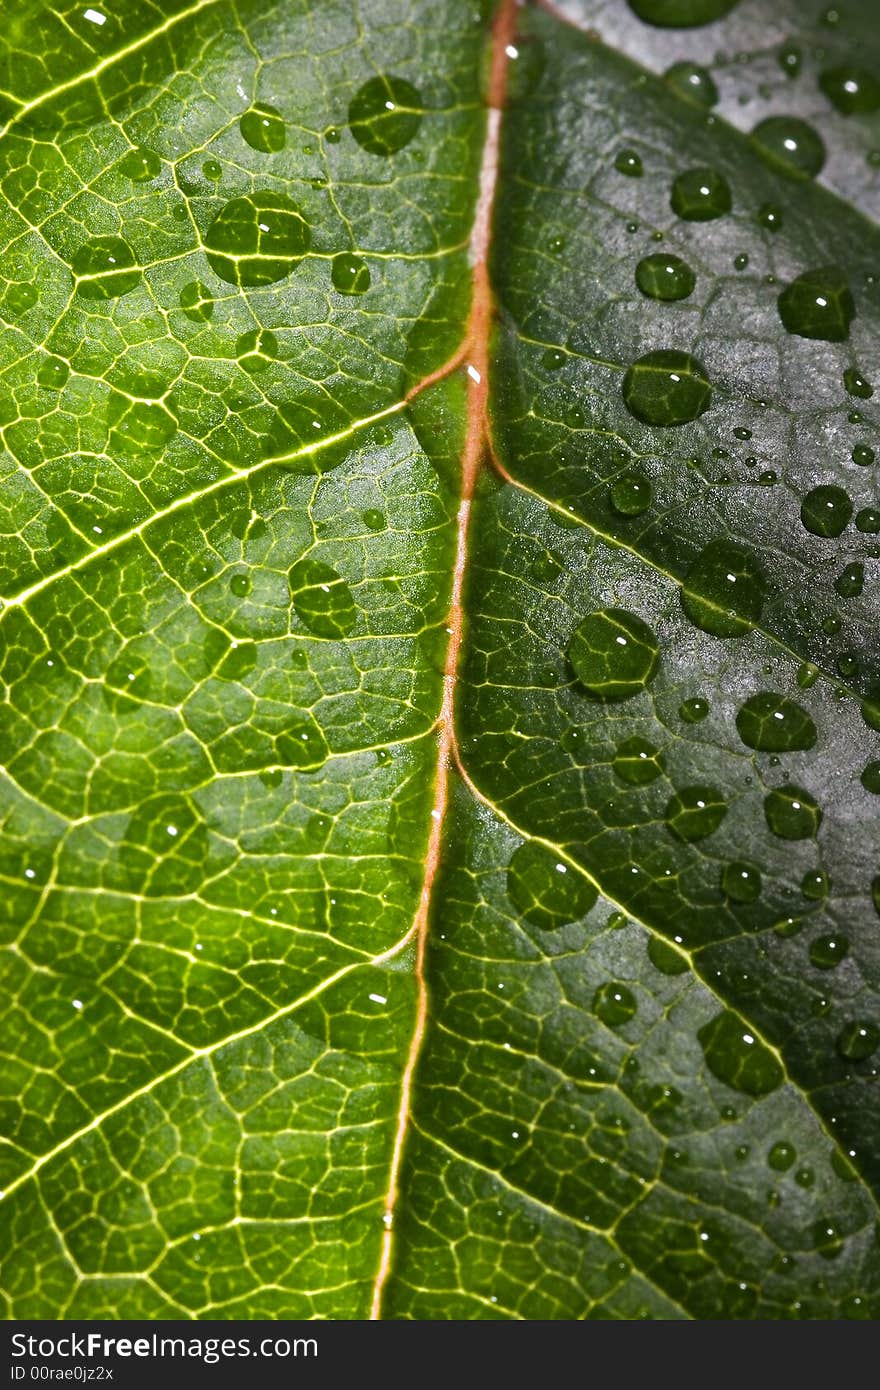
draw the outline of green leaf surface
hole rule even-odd
[[[567,0],[557,8],[435,0],[213,0],[103,8],[11,0],[0,37],[0,265],[2,919],[5,930],[2,1213],[6,1317],[828,1318],[880,1316],[880,1114],[875,1095],[880,1039],[880,667],[877,643],[880,252],[880,44],[872,0],[817,14],[792,0]]]

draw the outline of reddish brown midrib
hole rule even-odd
[[[421,381],[410,397],[462,367],[468,376],[467,424],[461,462],[461,492],[456,527],[456,546],[447,629],[448,639],[441,709],[437,726],[438,750],[437,775],[421,895],[411,934],[416,940],[415,978],[417,989],[416,1018],[402,1078],[400,1100],[384,1209],[384,1223],[379,1266],[374,1283],[370,1319],[381,1318],[383,1296],[391,1267],[394,1216],[399,1193],[400,1170],[409,1123],[413,1080],[426,1029],[428,1002],[425,967],[431,898],[440,863],[450,768],[456,757],[454,725],[454,696],[462,638],[462,596],[466,565],[471,502],[488,443],[488,387],[489,343],[493,317],[493,301],[488,266],[491,222],[497,176],[498,144],[510,48],[515,38],[517,0],[501,0],[493,27],[491,59],[487,96],[488,114],[478,199],[471,242],[472,302],[461,348],[447,364]]]

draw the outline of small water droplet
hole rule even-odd
[[[759,209],[757,215],[757,222],[766,229],[775,233],[781,230],[784,223],[784,216],[783,211],[779,205],[769,202],[763,204]]]
[[[736,715],[737,729],[742,740],[748,747],[761,751],[788,752],[812,748],[816,744],[817,730],[812,718],[800,705],[775,692],[760,692],[745,701]]]
[[[72,270],[77,279],[76,292],[84,298],[104,300],[123,296],[135,289],[141,283],[141,271],[132,248],[123,238],[113,235],[105,235],[89,239],[75,253],[72,262]]]
[[[646,740],[638,736],[633,736],[623,741],[617,748],[612,764],[613,770],[620,780],[630,785],[648,785],[661,775],[665,764],[663,752]]]
[[[68,363],[57,357],[47,357],[40,364],[37,374],[37,380],[41,386],[51,389],[59,390],[63,388],[69,378],[70,370]]]
[[[841,933],[828,934],[817,937],[809,946],[809,958],[812,964],[818,969],[827,970],[835,969],[848,954],[849,942],[846,936]]]
[[[773,168],[793,178],[806,179],[816,177],[823,167],[825,160],[825,147],[818,133],[806,122],[795,117],[781,115],[766,118],[755,127],[750,138],[755,148],[764,161]]]
[[[770,830],[774,835],[787,840],[799,840],[814,837],[822,821],[822,811],[812,796],[802,789],[789,783],[773,790],[765,797],[764,804],[765,817]]]
[[[796,1160],[797,1154],[795,1147],[790,1143],[783,1141],[779,1141],[772,1146],[767,1155],[767,1164],[775,1171],[784,1172],[791,1168]]]
[[[880,81],[866,69],[850,63],[845,63],[823,69],[819,76],[819,87],[841,114],[846,115],[870,113],[880,109]]]
[[[370,271],[365,261],[360,257],[348,252],[342,252],[333,258],[331,269],[331,278],[334,289],[339,293],[347,295],[361,295],[369,289],[371,282]]]
[[[880,1044],[880,1028],[871,1022],[853,1021],[846,1024],[837,1036],[836,1047],[841,1056],[850,1061],[864,1061],[875,1052]]]
[[[341,639],[355,626],[357,613],[350,587],[338,572],[323,562],[310,558],[306,558],[297,562],[289,571],[289,582],[295,611],[306,628],[316,636],[329,639]]]
[[[631,517],[643,514],[652,502],[652,486],[650,480],[642,473],[636,470],[630,470],[620,476],[611,487],[609,497],[612,507],[622,516]]]
[[[799,276],[780,293],[777,302],[780,318],[787,331],[802,337],[832,342],[842,342],[848,338],[851,323],[856,313],[855,305],[849,285],[842,271],[834,266],[826,266],[805,272]]]
[[[686,298],[692,294],[696,284],[696,277],[690,266],[678,256],[663,251],[649,255],[638,262],[635,275],[637,285],[641,292],[651,298],[663,301],[676,301]]]
[[[668,801],[665,813],[665,822],[668,829],[677,839],[686,842],[701,840],[713,834],[721,824],[727,814],[727,804],[722,795],[717,789],[704,785],[692,785],[680,789]]]
[[[761,895],[762,881],[760,870],[754,866],[740,861],[733,861],[722,868],[720,880],[721,891],[735,902],[744,903],[754,902]]]
[[[680,60],[667,69],[665,76],[667,82],[679,95],[710,109],[718,102],[719,96],[717,87],[710,73],[704,68],[694,63]]]
[[[597,988],[593,998],[593,1010],[599,1019],[609,1027],[618,1028],[630,1021],[637,1013],[637,1001],[631,990],[624,984],[614,981],[608,981]]]
[[[212,318],[215,306],[211,291],[200,282],[195,281],[184,286],[180,293],[180,305],[185,315],[194,322],[207,322]]]
[[[268,105],[257,104],[243,114],[239,121],[239,127],[242,137],[249,146],[258,151],[266,153],[274,153],[283,149],[286,143],[286,134],[284,118],[277,109]]]
[[[820,485],[810,491],[803,500],[800,514],[803,525],[812,534],[828,538],[836,538],[845,530],[852,516],[853,504],[848,494],[841,488],[834,485]]]
[[[619,151],[615,157],[614,166],[619,173],[629,177],[641,177],[643,173],[643,165],[641,157],[635,149],[625,148]]]
[[[631,414],[648,425],[677,426],[693,421],[710,408],[712,397],[712,387],[700,362],[690,354],[676,350],[660,350],[645,354],[634,362],[625,374],[622,391],[624,402]]]
[[[134,182],[142,182],[154,179],[161,170],[162,162],[159,156],[153,151],[143,146],[139,146],[129,151],[120,161],[118,165],[119,172],[125,177]]]
[[[680,592],[682,607],[692,622],[701,629],[721,638],[743,635],[760,619],[765,599],[766,583],[761,566],[756,556],[744,547],[722,540],[713,540],[708,543],[689,567]]]
[[[680,704],[678,712],[682,720],[687,723],[693,724],[703,721],[710,714],[710,702],[704,698],[699,696],[686,699]]]

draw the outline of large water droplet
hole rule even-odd
[[[762,121],[752,130],[751,141],[764,162],[793,178],[814,178],[821,170],[825,161],[825,147],[817,132],[803,120],[787,116],[773,116]]]
[[[852,396],[863,399],[868,399],[873,396],[874,388],[871,382],[864,377],[860,370],[851,367],[844,371],[843,378],[845,389]]]
[[[870,113],[880,109],[880,81],[869,71],[853,64],[845,63],[824,69],[819,76],[819,86],[838,111],[845,115]]]
[[[630,1021],[637,1012],[637,1001],[631,990],[624,984],[614,981],[608,981],[597,988],[593,998],[593,1009],[598,1018],[609,1027],[618,1028]]]
[[[722,867],[720,885],[723,893],[735,902],[748,903],[755,901],[761,894],[762,882],[760,870],[754,866],[740,861],[734,861]]]
[[[289,571],[289,581],[295,611],[308,630],[316,636],[331,639],[343,638],[355,625],[357,613],[350,587],[332,567],[309,557],[297,562]]]
[[[765,817],[770,831],[782,839],[799,840],[815,836],[821,823],[823,813],[813,797],[802,789],[789,783],[771,791],[764,799]]]
[[[843,1247],[843,1237],[841,1231],[834,1221],[826,1217],[818,1220],[813,1224],[812,1233],[815,1248],[818,1254],[829,1261],[835,1259],[841,1254]]]
[[[637,265],[635,278],[638,287],[646,296],[663,301],[676,301],[688,297],[694,290],[696,283],[696,277],[690,266],[680,258],[672,254],[658,252],[643,258]]]
[[[370,287],[371,279],[369,268],[363,259],[351,253],[343,252],[333,258],[331,270],[332,283],[337,292],[347,295],[361,295]]]
[[[628,0],[629,6],[638,17],[644,21],[659,27],[686,28],[701,26],[723,17],[733,9],[739,0]]]
[[[122,296],[132,291],[141,283],[141,271],[131,247],[123,238],[113,235],[93,237],[83,244],[74,255],[71,268],[77,279],[76,291],[82,297],[92,299],[108,299]]]
[[[267,153],[277,152],[284,148],[286,141],[285,123],[281,113],[272,106],[257,104],[241,116],[239,126],[242,137],[253,149]]]
[[[687,571],[681,591],[682,607],[689,618],[701,629],[719,637],[737,636],[749,630],[761,617],[766,587],[763,572],[757,558],[751,551],[725,540],[713,540],[706,545]]]
[[[688,353],[676,350],[659,350],[645,354],[634,362],[625,375],[622,389],[623,399],[630,413],[640,420],[651,425],[676,426],[691,422],[710,408],[712,397],[712,387],[700,362]]]
[[[706,221],[715,219],[730,213],[732,206],[732,197],[730,187],[723,175],[709,167],[701,166],[681,173],[673,182],[670,201],[673,210],[679,218],[690,221]]]
[[[381,75],[370,79],[361,86],[349,104],[349,124],[353,136],[362,148],[374,155],[387,156],[397,152],[413,139],[422,120],[423,108],[420,94],[414,86],[404,79],[388,75]]]
[[[671,797],[666,806],[665,818],[667,828],[679,839],[686,842],[701,840],[713,834],[719,827],[727,813],[727,805],[721,793],[715,788],[703,785],[694,785],[682,788]]]
[[[212,318],[215,306],[211,291],[200,282],[195,281],[184,286],[180,293],[180,305],[185,315],[194,322],[207,322]]]
[[[231,200],[226,204],[208,228],[204,241],[208,261],[217,275],[226,282],[245,287],[252,287],[272,283],[289,275],[308,250],[311,239],[310,228],[293,202],[286,195],[261,191]]]
[[[642,473],[636,470],[631,470],[621,475],[610,488],[609,499],[612,506],[620,515],[628,517],[640,515],[650,506],[652,498],[652,488],[650,480]]]
[[[849,946],[848,938],[841,933],[829,933],[816,938],[809,946],[809,957],[812,964],[817,968],[824,970],[835,969],[848,954]]]
[[[142,182],[154,179],[161,170],[162,162],[159,156],[153,151],[143,146],[139,146],[129,151],[119,162],[118,169],[121,174],[134,182]]]
[[[520,914],[531,924],[545,930],[556,930],[585,916],[595,904],[598,894],[594,885],[573,867],[563,863],[543,845],[527,841],[515,851],[509,863],[507,874],[507,893]]]
[[[719,96],[717,87],[710,73],[704,68],[692,62],[682,61],[673,64],[665,73],[665,79],[678,94],[705,107],[711,107],[717,103]]]
[[[780,317],[787,331],[802,337],[833,342],[842,342],[848,338],[851,323],[856,313],[855,303],[848,283],[842,271],[832,265],[804,272],[780,293],[777,302]]]
[[[647,785],[661,775],[665,762],[664,753],[639,736],[633,736],[623,741],[617,748],[612,765],[615,774],[624,782],[630,785]]]
[[[737,713],[736,724],[742,741],[749,747],[760,751],[787,752],[812,748],[817,740],[817,730],[812,718],[800,705],[775,692],[760,692],[745,701]]]
[[[582,620],[569,643],[567,655],[575,674],[590,694],[607,701],[623,700],[640,693],[655,676],[659,661],[659,645],[651,628],[634,614],[618,608],[608,608],[591,613]]]
[[[650,936],[647,947],[648,958],[658,971],[669,976],[675,976],[685,973],[689,968],[689,963],[686,957],[671,944],[656,936]]]
[[[751,1096],[758,1097],[772,1093],[783,1081],[783,1070],[775,1056],[749,1029],[742,1019],[731,1011],[724,1009],[698,1031],[698,1037],[702,1047],[707,1065],[714,1075],[731,1087]]]
[[[838,1052],[849,1061],[862,1061],[871,1056],[880,1044],[880,1028],[871,1022],[853,1021],[846,1024],[838,1035],[836,1045]]]
[[[69,364],[61,358],[51,356],[44,359],[41,363],[37,373],[37,379],[40,385],[47,388],[61,390],[66,383],[70,374]]]
[[[767,1161],[769,1166],[776,1171],[783,1172],[788,1170],[796,1161],[797,1153],[794,1146],[784,1141],[779,1141],[772,1146],[767,1155]]]
[[[834,485],[820,485],[810,491],[804,498],[800,513],[802,522],[805,528],[814,535],[830,538],[840,536],[850,521],[853,511],[853,503],[848,494],[841,488]]]

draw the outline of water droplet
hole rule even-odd
[[[544,930],[555,930],[579,920],[589,912],[597,900],[598,893],[593,884],[572,866],[563,863],[543,845],[528,840],[517,848],[510,860],[507,873],[507,893],[518,912],[531,924]]]
[[[809,689],[814,686],[819,675],[819,668],[810,663],[803,663],[798,669],[796,678],[799,688],[804,689]]]
[[[733,1088],[751,1096],[758,1097],[772,1093],[783,1081],[783,1071],[778,1061],[769,1049],[749,1031],[743,1020],[731,1011],[724,1009],[697,1032],[708,1068],[717,1078]]]
[[[694,290],[697,278],[690,266],[680,258],[670,253],[658,252],[643,258],[637,265],[635,276],[638,288],[648,297],[663,301],[677,301],[688,297]]]
[[[154,179],[161,170],[162,162],[159,156],[153,151],[143,146],[139,146],[129,151],[120,161],[118,165],[119,172],[125,177],[134,182],[142,182]]]
[[[222,167],[219,161],[215,159],[206,159],[202,166],[202,172],[205,178],[213,182],[218,181],[222,175]]]
[[[836,1045],[838,1052],[848,1061],[862,1061],[871,1056],[880,1044],[880,1028],[870,1022],[853,1021],[846,1024],[838,1035]]]
[[[544,369],[548,371],[555,371],[559,370],[566,365],[567,360],[567,354],[560,349],[554,348],[548,348],[542,356],[541,362]]]
[[[413,139],[421,123],[423,111],[420,93],[405,79],[388,75],[382,75],[372,78],[362,85],[350,102],[348,112],[350,129],[357,143],[369,153],[380,156],[387,156],[399,151]]]
[[[642,160],[638,152],[630,148],[626,148],[619,151],[614,160],[614,167],[620,173],[630,177],[641,177],[643,173],[643,165]]]
[[[363,259],[351,253],[343,252],[333,258],[331,269],[331,277],[332,283],[337,292],[347,295],[360,295],[370,288],[371,278],[369,268]]]
[[[679,950],[659,937],[651,936],[648,941],[647,949],[648,957],[657,970],[668,976],[675,976],[685,973],[689,968],[689,963],[687,959]]]
[[[232,681],[240,681],[256,668],[258,659],[256,642],[235,642],[218,668],[217,673],[220,678]],[[230,582],[230,587],[236,596],[245,596],[250,590],[250,581],[245,575],[236,575]],[[235,588],[234,580],[245,580],[245,587]]]
[[[749,630],[761,617],[765,596],[765,579],[757,557],[747,549],[724,540],[713,540],[707,544],[688,569],[680,592],[682,607],[692,622],[701,629],[722,638],[740,635]]]
[[[623,741],[616,750],[612,765],[615,774],[625,783],[638,786],[649,784],[662,774],[665,764],[664,753],[639,736],[633,736]]]
[[[777,302],[780,318],[788,332],[807,338],[833,342],[842,342],[848,338],[850,325],[857,312],[850,288],[842,271],[832,265],[805,272],[797,278],[780,293]]]
[[[811,1188],[815,1180],[815,1176],[813,1170],[807,1165],[798,1169],[794,1175],[795,1181],[798,1185],[804,1188]]]
[[[241,116],[239,126],[242,137],[249,146],[260,152],[273,153],[282,150],[286,143],[285,122],[280,112],[272,106],[257,104]]]
[[[801,50],[795,45],[790,43],[785,45],[777,52],[777,60],[779,65],[788,77],[793,78],[797,77],[801,69],[802,61]]]
[[[803,525],[812,534],[828,538],[836,538],[844,531],[852,516],[853,504],[848,494],[841,488],[834,485],[820,485],[810,491],[803,500],[800,514]]]
[[[692,62],[682,61],[673,64],[665,73],[665,80],[678,94],[707,108],[714,106],[718,102],[719,96],[717,87],[710,73],[704,68]]]
[[[828,1218],[822,1218],[813,1223],[812,1235],[816,1250],[819,1255],[828,1260],[836,1259],[843,1250],[843,1237],[837,1225]]]
[[[212,318],[215,306],[210,290],[201,283],[195,281],[184,286],[180,293],[180,305],[186,316],[194,322],[207,322]]]
[[[710,706],[709,701],[701,697],[691,697],[680,704],[678,712],[683,722],[694,724],[700,722],[706,718],[710,712]]]
[[[729,183],[720,173],[708,167],[701,166],[686,171],[676,177],[673,183],[670,202],[673,210],[679,218],[690,221],[706,221],[715,219],[730,213],[732,206],[732,197]]]
[[[270,330],[260,329],[243,334],[237,339],[235,351],[241,367],[251,375],[257,374],[267,369],[278,356],[278,340]]]
[[[229,583],[230,591],[237,597],[245,597],[250,593],[252,586],[251,578],[247,575],[242,573],[237,573],[231,576]]]
[[[815,967],[824,970],[835,969],[848,954],[849,944],[847,937],[840,933],[823,935],[817,938],[809,946],[809,959]]]
[[[808,870],[801,880],[801,890],[804,897],[814,901],[819,901],[827,896],[831,888],[831,881],[827,873],[822,870]]]
[[[869,446],[865,444],[857,444],[853,447],[851,455],[853,462],[861,466],[869,466],[875,462],[875,451]]]
[[[624,913],[620,911],[615,911],[609,915],[606,924],[606,928],[610,930],[621,930],[626,927],[628,919]]]
[[[637,1001],[631,990],[620,982],[608,981],[597,988],[593,998],[593,1010],[599,1019],[608,1026],[614,1028],[621,1027],[632,1019],[637,1013]]]
[[[800,705],[775,692],[761,692],[747,699],[736,715],[736,724],[741,739],[748,747],[762,751],[787,752],[812,748],[816,744],[817,730],[812,718]]]
[[[857,368],[848,368],[844,371],[843,378],[846,391],[852,396],[863,399],[868,399],[873,396],[874,390],[872,383],[865,378]]]
[[[823,69],[819,76],[819,87],[842,115],[870,113],[880,109],[880,82],[872,73],[858,66],[847,63]]]
[[[90,299],[107,299],[120,297],[134,290],[141,283],[141,271],[131,247],[123,238],[113,235],[93,237],[84,243],[75,253],[72,263],[72,270],[77,279],[76,291],[80,296]]]
[[[785,939],[798,935],[803,928],[803,923],[801,919],[792,916],[788,916],[778,920],[774,925],[773,929],[776,935]]]
[[[629,517],[640,515],[650,506],[652,499],[652,486],[650,480],[642,473],[636,470],[631,470],[621,475],[611,487],[609,497],[612,507],[621,515]]]
[[[746,903],[754,902],[761,894],[762,882],[760,870],[754,866],[740,861],[734,861],[722,867],[720,885],[723,893],[735,902]]]
[[[638,17],[644,21],[659,27],[688,28],[706,24],[725,16],[739,0],[627,0],[629,6]]]
[[[775,233],[781,230],[784,222],[783,210],[776,204],[767,202],[759,208],[757,215],[757,222],[766,229]]]
[[[793,1145],[784,1141],[779,1141],[772,1146],[767,1155],[767,1164],[776,1171],[783,1172],[792,1167],[797,1157],[797,1152]]]
[[[622,609],[608,608],[591,613],[581,621],[568,646],[567,655],[575,674],[590,694],[607,701],[623,700],[638,694],[655,676],[659,661],[659,645],[651,628],[639,617]]]
[[[855,521],[856,529],[862,533],[871,534],[877,534],[880,530],[880,510],[873,508],[863,508],[856,514]]]
[[[665,825],[675,837],[685,842],[701,840],[713,834],[719,827],[727,813],[727,805],[722,795],[717,789],[703,785],[695,785],[682,788],[669,799],[665,813]]]
[[[68,363],[57,357],[48,357],[42,361],[37,373],[37,379],[40,385],[50,389],[61,390],[66,383],[70,374],[70,369]]]
[[[293,719],[284,731],[275,737],[275,757],[282,766],[295,768],[302,771],[312,771],[323,765],[329,755],[329,749],[323,733],[311,714],[306,714],[300,717]]]
[[[825,147],[818,133],[806,122],[797,118],[779,115],[770,117],[760,122],[751,133],[752,143],[763,160],[773,168],[791,177],[803,179],[816,177],[823,167],[825,160]]]
[[[865,789],[874,795],[880,795],[880,761],[872,761],[865,766],[861,774],[860,779],[861,783]]]
[[[384,514],[379,508],[368,508],[362,514],[362,519],[365,525],[372,531],[376,532],[383,531],[386,526],[386,519]]]
[[[835,581],[834,588],[839,595],[844,598],[858,597],[863,592],[864,582],[864,565],[860,562],[853,562],[847,565]]]
[[[630,413],[640,420],[650,425],[675,426],[687,423],[701,416],[711,405],[712,389],[701,363],[688,353],[676,350],[659,350],[646,354],[635,361],[625,375],[622,389],[623,399]]]
[[[858,657],[855,653],[849,652],[843,652],[838,656],[835,664],[838,672],[841,676],[847,679],[851,678],[858,674],[860,667],[860,662]]]
[[[217,275],[226,282],[244,287],[252,287],[272,283],[289,275],[309,248],[311,237],[310,228],[287,195],[260,191],[229,201],[210,225],[204,239],[204,245],[209,263]]]
[[[146,376],[134,376],[123,381],[124,391],[113,390],[108,401],[107,418],[113,448],[127,452],[156,451],[165,447],[177,432],[177,421],[161,398],[166,392],[165,382]]]
[[[813,797],[802,789],[790,784],[773,789],[764,799],[765,817],[770,831],[778,837],[789,840],[799,840],[814,837],[822,821],[822,812]]]
[[[353,628],[357,619],[357,612],[350,587],[332,567],[309,557],[297,562],[289,571],[289,580],[294,609],[302,622],[310,632],[317,636],[330,639],[341,639]]]

